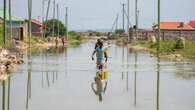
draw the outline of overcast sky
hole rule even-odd
[[[122,25],[122,8],[120,4],[121,3],[125,3],[128,1],[126,0],[55,0],[59,3],[60,11],[60,18],[64,23],[65,10],[65,6],[69,6],[69,28],[72,30],[77,30],[98,29],[111,29],[112,25],[117,14],[118,13],[120,14],[119,23],[120,28]],[[190,20],[195,20],[195,10],[194,8],[195,0],[161,0],[161,20],[164,21],[182,21],[187,22]],[[138,0],[138,9],[140,10],[139,19],[139,26],[143,28],[151,28],[151,26],[155,21],[156,23],[157,15],[157,0]],[[21,18],[27,18],[27,1],[29,0],[12,0],[13,2],[12,7],[13,15],[17,16]],[[33,2],[33,11],[32,16],[37,19],[41,14],[41,8],[42,0],[32,0]],[[135,9],[134,3],[135,5],[135,0],[130,0],[130,20],[131,24],[135,24],[135,16],[134,18],[135,13]],[[3,0],[0,0],[0,7],[2,10],[3,6]],[[52,17],[53,5],[52,3],[50,13],[50,17]],[[51,0],[52,2],[53,4],[53,0]]]

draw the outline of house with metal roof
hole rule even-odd
[[[32,19],[31,23],[32,25],[32,35],[41,37],[43,33],[43,31],[44,25],[39,21],[35,19]]]
[[[189,25],[193,28],[195,29],[195,20],[193,21],[191,21],[187,24]]]
[[[27,29],[26,25],[23,24],[25,24],[24,20],[20,18],[15,16],[11,16],[12,23],[11,21],[12,27],[12,34],[13,38],[20,39],[18,40],[23,40],[24,36],[26,36]],[[0,9],[0,23],[3,23],[4,17],[3,10]],[[8,25],[9,27],[9,14],[7,11],[6,18],[7,26],[9,29]]]
[[[161,39],[166,40],[173,39],[173,40],[178,37],[184,37],[189,40],[194,40],[195,42],[195,28],[194,28],[188,24],[183,22],[176,22],[169,21],[167,22],[161,22],[160,25],[161,35]],[[154,32],[157,32],[158,26],[159,25],[154,25],[153,28]]]

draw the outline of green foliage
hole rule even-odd
[[[185,47],[185,39],[181,37],[177,37],[179,38],[176,38],[176,49],[184,49]]]
[[[2,33],[3,35],[3,28],[1,23],[0,26],[0,45],[4,44],[3,43],[3,38]]]
[[[83,37],[76,32],[72,31],[71,30],[68,34],[68,40],[69,40],[71,45],[79,45],[80,43],[84,38],[85,37]]]
[[[191,41],[186,41],[185,43],[185,47],[182,52],[183,55],[188,57],[193,58],[195,59],[195,43]]]
[[[120,29],[116,29],[115,32],[115,34],[123,34],[125,31],[126,30]]]
[[[101,36],[101,33],[100,32],[96,32],[96,36]]]
[[[159,51],[160,53],[165,52],[174,52],[176,48],[176,42],[172,40],[168,40],[164,41],[160,41],[160,46]],[[158,43],[150,43],[149,46],[149,48],[153,49],[153,50],[157,48]]]
[[[41,38],[34,36],[32,36],[30,40],[31,42],[31,44],[43,43],[44,42]],[[29,43],[29,39],[26,37],[24,40],[24,42],[28,44]]]
[[[68,33],[69,37],[73,37],[78,35],[75,31],[71,31]]]
[[[47,35],[52,36],[53,28],[53,22],[54,24],[54,33],[56,37],[58,33],[58,22],[59,24],[59,34],[60,36],[64,36],[66,32],[66,28],[62,22],[56,19],[51,19],[47,21],[43,21],[45,22],[42,24],[47,25],[46,34],[46,36],[49,36]]]

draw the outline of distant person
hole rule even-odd
[[[97,41],[95,45],[95,49],[102,43],[104,43],[100,40],[102,39],[97,39]]]
[[[61,39],[63,46],[65,45],[65,38],[63,36]]]
[[[107,62],[107,58],[108,58],[106,53],[103,48],[103,43],[102,42],[98,44],[95,50],[92,55],[92,60],[94,60],[94,56],[96,53],[96,58],[97,58],[96,62],[97,66],[103,64],[104,56],[105,58],[105,62]]]
[[[57,48],[58,45],[58,40],[57,36],[55,40],[56,46]]]
[[[15,50],[16,48],[17,43],[15,38],[12,39],[13,47]]]

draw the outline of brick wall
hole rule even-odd
[[[183,37],[187,39],[188,40],[190,40],[195,41],[195,30],[193,31],[173,31],[165,30],[161,30],[161,39],[164,40],[173,40],[177,37]],[[152,36],[157,36],[157,32],[148,30],[137,30],[137,39],[140,40],[147,40]],[[135,30],[133,30],[133,36],[135,36]]]

